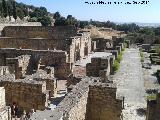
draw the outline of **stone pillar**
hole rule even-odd
[[[118,50],[113,50],[115,51],[111,51],[112,55],[116,56],[115,57],[115,60],[118,56]]]
[[[122,46],[116,46],[116,50],[118,50],[119,55],[122,49],[121,48],[121,47]]]

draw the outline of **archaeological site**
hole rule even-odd
[[[102,22],[90,19],[90,21],[79,20],[71,15],[64,17],[58,12],[52,13],[48,12],[45,7],[37,7],[20,3],[24,0],[0,0],[0,120],[160,120],[160,27],[155,27],[140,25],[137,23],[131,23],[109,22],[111,21]],[[81,8],[83,14],[88,13]],[[102,16],[98,16],[100,20]],[[96,14],[96,12],[90,14]]]

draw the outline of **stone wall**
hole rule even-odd
[[[2,108],[6,106],[5,97],[5,89],[2,87],[0,87],[0,108]]]
[[[121,120],[122,106],[122,100],[116,99],[116,88],[108,85],[103,84],[105,85],[95,86],[97,85],[91,86],[89,88],[89,93],[88,97],[87,106],[86,120]]]
[[[0,120],[11,120],[11,108],[6,106],[5,97],[5,91],[4,87],[0,87]]]
[[[2,36],[10,37],[15,38],[43,38],[58,39],[62,39],[73,36],[76,36],[77,32],[77,28],[72,26],[62,26],[56,27],[52,26],[50,27],[34,26],[8,26],[4,28],[2,32]]]
[[[4,75],[9,74],[9,67],[7,66],[0,66],[0,75]]]
[[[123,43],[124,42],[124,38],[122,37],[113,36],[112,38],[113,42],[113,48],[115,49],[117,45],[118,47],[119,43]]]
[[[100,77],[106,81],[108,76],[109,76],[111,71],[110,70],[111,67],[110,62],[110,57],[103,57],[99,58],[93,58],[91,59],[91,63],[88,63],[86,66],[86,75],[89,76],[96,77]]]
[[[1,48],[7,48],[7,47],[11,48],[15,48],[32,49],[43,50],[52,49],[65,50],[66,46],[66,39],[70,37],[78,35],[77,34],[77,28],[72,26],[61,26],[57,27],[51,26],[53,27],[32,26],[7,26],[9,27],[5,27],[2,32],[2,36],[0,39]]]
[[[13,75],[9,75],[7,76],[1,76],[0,79],[0,86],[5,88],[6,92],[6,104],[10,106],[14,104],[12,103],[16,103],[19,106],[21,110],[26,110],[27,112],[31,110],[32,109],[40,110],[44,110],[48,103],[48,96],[46,92],[46,83],[44,82],[29,80],[22,79],[20,80],[15,80]]]
[[[120,120],[120,116],[122,111],[122,101],[116,98],[116,89],[112,84],[102,83],[100,82],[100,78],[97,78],[83,77],[80,82],[76,84],[73,88],[62,101],[57,107],[54,111],[48,110],[50,111],[43,111],[37,112],[32,116],[30,120],[41,120],[45,119],[50,120],[93,120]]]
[[[160,93],[157,93],[157,95],[156,100],[153,100],[147,101],[147,113],[146,117],[147,115],[146,120],[159,120],[160,118],[160,113],[159,115],[160,111]]]
[[[78,31],[77,28],[76,28],[72,26],[50,27],[32,26],[18,26],[12,27],[14,26],[8,26],[7,28],[6,26],[2,32],[2,37],[0,37],[0,48],[10,48],[25,49],[44,50],[52,50],[54,49],[66,51],[68,54],[68,58],[69,56],[68,62],[73,63],[76,61],[81,59],[88,55],[91,51],[91,43],[90,32],[88,31]]]
[[[49,67],[51,68],[49,69],[53,69],[50,71],[47,71],[48,70],[48,67],[44,69],[46,70],[45,72],[44,70],[40,70],[36,71],[37,72],[31,75],[26,75],[25,78],[27,80],[34,79],[32,80],[39,81],[43,81],[41,82],[45,81],[46,83],[46,90],[50,91],[50,97],[54,97],[52,96],[56,95],[57,89],[57,80],[58,79],[54,78],[54,74],[53,70],[54,68]]]
[[[57,44],[59,43],[58,40],[54,39],[55,40],[48,38],[28,38],[30,39],[26,38],[18,38],[4,37],[0,37],[0,48],[14,48],[29,49],[42,50],[46,50],[51,49],[49,50],[58,49],[64,49],[65,47],[65,46],[61,44]]]
[[[2,31],[4,27],[6,27],[6,26],[41,26],[41,23],[40,22],[27,22],[26,20],[25,22],[18,22],[16,21],[16,22],[6,22],[6,20],[4,20],[2,21],[0,20],[0,31]],[[1,18],[0,18],[1,19]]]
[[[100,38],[95,38],[91,41],[96,41],[96,50],[94,50],[98,52],[103,51],[108,49],[112,49],[113,48],[113,44],[111,40],[110,39]]]
[[[84,32],[86,31],[82,32],[81,30],[81,33],[78,33],[77,36],[66,39],[67,43],[68,48],[67,46],[66,49],[68,51],[69,55],[69,62],[74,63],[74,62],[82,59],[86,56],[88,56],[88,55],[91,51],[91,43],[90,32]]]
[[[9,67],[9,70],[11,74],[15,74],[16,79],[24,78],[23,77],[23,76],[32,72],[31,65],[32,67],[32,64],[30,58],[32,56],[28,55],[21,55],[23,56],[19,56],[15,58],[6,58],[6,63],[5,65]]]
[[[50,66],[55,68],[54,72],[56,77],[60,79],[67,79],[68,75],[71,74],[72,65],[71,63],[67,63],[68,59],[67,57],[67,53],[65,51],[57,50],[37,50],[19,49],[0,49],[0,64],[1,66],[5,66],[7,65],[11,67],[9,68],[12,68],[11,73],[17,73],[16,76],[16,78],[19,78],[23,75],[21,74],[26,72],[25,71],[27,63],[29,62],[29,70],[26,70],[30,73],[34,70],[36,70],[40,67],[38,66],[43,66],[43,68]],[[17,56],[19,56],[23,55],[30,55],[30,62],[29,59],[25,60],[25,62],[26,64],[19,64],[19,61],[23,60],[24,61],[24,59],[19,59],[22,58]],[[22,69],[23,67],[23,71]]]

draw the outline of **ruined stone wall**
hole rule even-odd
[[[89,89],[89,85],[94,83],[94,78],[84,77],[86,78],[82,78],[82,81],[77,84],[77,85],[73,87],[72,91],[66,95],[66,96],[62,101],[57,107],[54,111],[47,111],[40,113],[38,112],[34,114],[31,118],[31,120],[40,119],[45,119],[62,120],[85,120],[86,108],[88,95]],[[97,80],[96,77],[95,79]]]
[[[5,97],[5,89],[2,87],[0,87],[0,109],[6,106]]]
[[[6,58],[6,62],[5,65],[9,67],[9,71],[11,74],[15,74],[15,78],[18,79],[22,78],[22,67],[19,66],[19,63],[18,58]]]
[[[123,43],[124,42],[124,38],[119,37],[121,38],[114,36],[112,37],[113,43],[113,48],[115,49],[117,45],[118,47],[119,43]]]
[[[90,33],[88,32],[82,32],[84,33],[80,33],[76,34],[79,36],[72,37],[67,39],[66,42],[67,40],[67,44],[66,48],[69,54],[69,62],[74,63],[74,62],[82,59],[86,56],[88,56],[88,55],[91,51],[91,42]]]
[[[113,41],[112,41],[109,39],[100,38],[96,38],[91,41],[94,41],[96,42],[96,51],[98,52],[103,51],[109,49],[113,49]]]
[[[110,67],[111,69],[110,65],[111,67],[110,62],[110,57],[102,58],[104,57],[100,58],[93,58],[91,59],[91,63],[88,63],[86,66],[86,74],[87,76],[100,77],[106,79],[107,79],[107,76],[110,75]]]
[[[147,101],[147,107],[146,120],[157,120],[155,119],[156,113],[156,107],[157,103],[156,100],[152,100],[154,101]]]
[[[16,49],[0,49],[0,65],[5,65],[12,66],[12,72],[10,73],[15,73],[17,69],[17,71],[21,71],[21,72],[16,72],[19,74],[17,78],[20,78],[22,72],[22,67],[19,66],[18,58],[16,57],[23,55],[31,55],[30,69],[29,69],[30,71],[37,70],[39,65],[42,66],[44,66],[44,68],[48,66],[54,67],[55,69],[55,77],[59,78],[60,79],[66,79],[71,72],[72,66],[72,64],[71,63],[67,63],[68,60],[67,55],[65,51],[57,50],[38,50]],[[24,65],[23,70],[26,68]],[[27,61],[26,62],[27,64]]]
[[[3,37],[0,38],[0,47],[3,48],[8,48],[6,47],[14,48],[33,49],[43,50],[52,49],[65,50],[66,46],[66,39],[70,37],[78,35],[77,34],[77,28],[72,26],[67,26],[51,27],[33,26],[8,26],[3,29],[2,34]]]
[[[41,82],[45,81],[46,83],[46,90],[50,91],[50,97],[53,97],[56,93],[57,84],[57,80],[54,76],[54,73],[51,73],[51,71],[48,72],[47,70],[47,72],[43,70],[37,70],[36,73],[35,73],[31,75],[26,75],[25,78],[27,80],[34,79],[32,80],[39,81],[43,81]]]
[[[58,40],[56,40],[45,38],[29,38],[31,39],[25,38],[16,38],[4,37],[0,37],[0,48],[13,48],[30,49],[41,50],[45,50],[52,49],[50,50],[61,48],[63,47],[64,50],[64,44],[63,46],[59,46],[62,45],[57,43],[59,43]]]
[[[146,120],[159,120],[160,118],[160,113],[159,115],[160,111],[160,93],[157,93],[157,95],[156,100],[147,101],[147,115],[145,116],[147,116]]]
[[[86,120],[121,120],[122,106],[122,101],[118,99],[116,99],[116,88],[109,87],[105,86],[90,86],[89,89],[89,93],[88,97],[87,106]]]
[[[46,85],[45,82],[38,82],[31,80],[30,81],[24,80],[16,80],[12,79],[8,80],[5,80],[6,78],[3,79],[1,75],[1,77],[0,86],[3,86],[5,88],[6,92],[6,104],[9,105],[13,105],[11,104],[16,103],[21,109],[22,110],[26,110],[27,112],[34,108],[34,109],[39,110],[44,110],[46,106],[46,101],[47,97],[44,93],[46,89]]]
[[[11,108],[7,106],[6,107],[5,96],[5,91],[4,87],[0,87],[0,120],[11,120]]]
[[[56,67],[55,68],[55,77],[56,77],[63,80],[64,79],[65,81],[72,72],[72,64],[70,63],[62,63],[60,64]]]
[[[65,97],[55,110],[51,111],[50,109],[49,111],[37,112],[32,116],[30,120],[40,119],[44,119],[51,120],[49,119],[58,120],[121,120],[120,118],[122,110],[122,100],[117,99],[116,96],[116,90],[115,86],[112,85],[114,84],[106,83],[102,83],[100,82],[100,78],[96,78],[84,77],[80,82],[75,85],[71,91]]]
[[[62,26],[56,27],[52,26],[48,27],[36,26],[8,26],[4,28],[2,32],[2,36],[8,37],[19,38],[44,38],[59,39],[63,39],[68,37],[75,36],[77,33],[77,28],[72,26]]]
[[[0,75],[4,75],[9,74],[9,67],[7,66],[0,66]]]

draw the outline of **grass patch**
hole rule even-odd
[[[116,60],[115,59],[113,66],[113,70],[116,71],[120,68],[120,63]]]
[[[119,70],[120,66],[120,63],[122,59],[123,54],[125,50],[125,49],[124,47],[114,62],[113,66],[113,70],[114,72],[118,70]]]
[[[147,96],[147,100],[156,100],[156,94],[150,94]]]
[[[122,51],[123,53],[125,50],[125,48],[123,48]]]
[[[141,62],[144,62],[144,55],[142,50],[140,48],[140,52]]]

